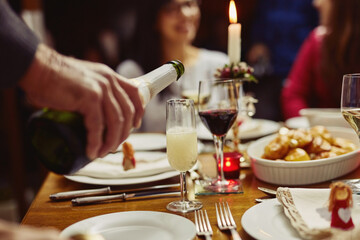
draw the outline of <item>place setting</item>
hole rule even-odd
[[[127,185],[131,184],[148,183],[171,178],[179,174],[171,168],[167,159],[166,153],[155,151],[134,151],[133,156],[135,160],[135,168],[125,170],[124,165],[124,153],[122,152],[113,153],[109,154],[103,158],[95,160],[74,174],[72,175],[64,175],[68,179],[77,182],[96,185],[108,185],[112,186],[119,185]]]

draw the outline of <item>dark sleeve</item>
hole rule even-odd
[[[35,35],[15,13],[11,9],[5,0],[0,0],[0,88],[10,87],[15,85],[25,73],[32,61],[38,45],[39,41]]]

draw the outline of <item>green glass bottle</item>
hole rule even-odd
[[[44,109],[33,114],[29,120],[28,129],[28,134],[29,140],[34,150],[35,155],[44,165],[48,169],[56,173],[68,175],[76,172],[90,162],[89,158],[86,155],[86,130],[84,125],[82,116],[78,113],[54,110],[50,109]],[[167,63],[149,73],[135,79],[130,80],[138,86],[139,91],[142,96],[144,106],[158,93],[173,82],[179,79],[184,74],[184,66],[180,61],[176,60]]]

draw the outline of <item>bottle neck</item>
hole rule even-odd
[[[167,64],[165,64],[158,68],[140,77],[133,79],[139,90],[143,98],[143,102],[144,106],[156,95],[165,88],[175,81],[179,79],[184,72],[184,67],[181,62],[174,60],[176,61],[171,61]]]

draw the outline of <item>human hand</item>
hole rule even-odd
[[[84,119],[84,123],[87,130],[87,144],[86,153],[90,159],[103,156],[109,152],[116,149],[122,141],[126,139],[133,127],[138,127],[144,111],[142,100],[137,88],[124,78],[120,76],[108,67],[102,64],[83,61],[61,55],[40,43],[34,59],[28,71],[19,84],[26,93],[29,100],[34,104],[40,107],[48,107],[53,109],[77,112],[83,115]]]
[[[58,230],[51,228],[38,228],[27,226],[19,226],[15,224],[7,222],[0,220],[0,239],[3,240],[71,240],[67,238],[60,238],[60,233]]]

